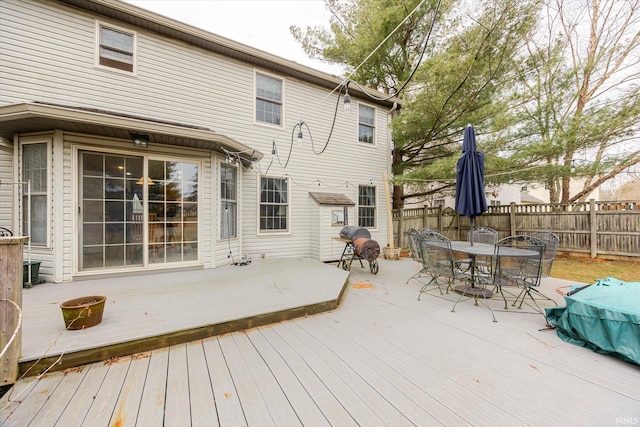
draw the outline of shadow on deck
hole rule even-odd
[[[91,279],[59,284],[43,284],[23,291],[23,313],[22,356],[19,362],[20,376],[36,375],[46,370],[59,370],[146,351],[332,310],[338,306],[348,283],[349,272],[308,258],[258,259],[246,266],[226,266],[210,270],[160,272],[114,278]],[[81,330],[66,330],[59,304],[67,300],[87,295],[106,295],[107,299],[102,322],[95,326]]]

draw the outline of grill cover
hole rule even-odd
[[[364,237],[370,239],[371,235],[369,231],[365,228],[354,226],[347,226],[342,228],[340,232],[340,237],[349,240],[353,243],[357,238]]]
[[[354,247],[354,251],[357,256],[370,262],[376,260],[380,253],[380,247],[377,241],[364,237],[358,237],[353,243]]]

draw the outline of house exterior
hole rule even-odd
[[[392,141],[388,123],[397,110],[395,100],[374,100],[359,88],[350,86],[351,113],[342,111],[341,78],[303,66],[119,1],[110,0],[0,0],[0,225],[30,236],[29,257],[41,261],[40,276],[53,282],[67,282],[89,276],[125,274],[163,269],[212,268],[240,261],[244,257],[313,257],[324,261],[338,258],[344,246],[332,239],[345,224],[367,227],[381,246],[386,244],[387,224],[382,176],[390,171]],[[330,193],[345,201],[344,206],[321,204],[309,193]],[[302,132],[302,143],[295,139]]]

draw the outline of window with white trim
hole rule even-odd
[[[358,226],[368,228],[376,228],[376,187],[372,186],[358,185]]]
[[[374,144],[375,142],[374,136],[375,134],[375,108],[360,104],[359,103],[358,112],[358,121],[359,125],[358,134],[358,141],[363,143]]]
[[[48,167],[47,142],[31,143],[22,145],[22,182],[30,182],[30,201],[28,192],[26,188],[23,192],[23,213],[22,217],[23,225],[23,232],[30,237],[30,244],[38,246],[47,246],[47,234],[48,224],[47,217],[48,193],[47,189],[48,175]]]
[[[97,24],[97,35],[98,41],[97,45],[98,51],[98,64],[104,66],[130,72],[134,72],[135,50],[135,33],[103,24]]]
[[[288,216],[289,212],[288,205],[288,182],[286,178],[278,178],[260,177],[260,223],[259,225],[260,231],[288,231]]]
[[[222,162],[220,172],[220,187],[221,213],[220,238],[224,239],[237,237],[237,167]]]
[[[283,96],[283,81],[273,77],[258,73],[256,73],[256,121],[266,123],[277,125],[282,125]]]

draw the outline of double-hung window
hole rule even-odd
[[[370,186],[360,185],[358,188],[358,224],[360,227],[371,228],[376,228],[376,186]]]
[[[220,238],[224,239],[237,237],[237,168],[232,165],[221,163],[220,181],[221,189],[220,188],[221,210]]]
[[[282,123],[283,97],[283,81],[273,77],[258,73],[256,73],[256,121],[280,126]]]
[[[22,182],[30,182],[30,200],[26,186],[23,192],[23,205],[22,210],[23,232],[30,237],[30,244],[38,246],[43,246],[47,245],[47,211],[48,192],[47,188],[48,176],[48,157],[47,152],[48,142],[32,143],[22,145]]]
[[[288,182],[286,178],[278,178],[260,177],[260,216],[259,223],[260,231],[288,231],[288,213],[289,215],[288,203],[289,199],[288,194]]]
[[[135,50],[135,33],[98,23],[97,27],[98,49],[98,64],[104,66],[130,72],[134,72]]]
[[[358,141],[363,143],[372,144],[372,146],[375,142],[375,108],[360,104],[359,103],[358,114],[358,121],[359,125],[358,134]]]

